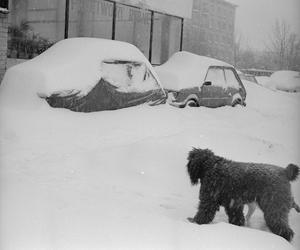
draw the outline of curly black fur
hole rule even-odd
[[[243,211],[244,204],[256,202],[262,211],[267,225],[272,232],[283,237],[290,242],[294,234],[288,223],[288,214],[291,208],[295,206],[291,191],[290,181],[296,180],[299,174],[299,167],[293,164],[289,164],[285,169],[277,166],[265,164],[253,163],[247,163],[231,161],[216,155],[210,149],[199,149],[195,148],[189,152],[187,168],[191,182],[194,186],[200,181],[201,185],[199,197],[200,201],[197,213],[192,220],[199,224],[211,223],[219,206],[224,206],[229,219],[229,223],[242,226],[245,222]]]

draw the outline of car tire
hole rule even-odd
[[[245,102],[239,93],[236,93],[232,98],[231,106],[234,107],[238,105],[242,106],[246,106],[246,103]]]
[[[235,99],[234,101],[233,99],[231,106],[234,107],[238,105],[241,105],[241,99]]]
[[[244,101],[243,103],[241,99],[235,99],[232,103],[232,105],[230,106],[235,107],[238,105],[245,107],[246,105],[246,104]]]
[[[185,106],[190,107],[198,107],[199,106],[197,102],[194,100],[189,100],[187,101]]]

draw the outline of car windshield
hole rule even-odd
[[[116,87],[117,87],[118,91],[127,92],[140,92],[147,91],[160,88],[159,87],[158,83],[150,71],[145,64],[145,63],[133,61],[111,60],[106,60],[102,62],[101,68],[103,73],[103,79],[109,82]]]

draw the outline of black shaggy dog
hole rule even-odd
[[[243,212],[244,204],[256,202],[262,211],[267,225],[272,232],[283,237],[290,242],[294,234],[288,223],[288,215],[291,208],[297,206],[291,194],[291,190],[290,181],[297,179],[299,172],[299,167],[293,164],[289,164],[285,169],[277,166],[264,164],[235,162],[216,155],[209,149],[194,149],[189,152],[187,168],[191,183],[196,185],[200,179],[201,186],[200,191],[200,201],[197,213],[190,221],[200,224],[206,224],[211,222],[220,206],[224,206],[229,219],[229,223],[241,226],[245,224],[245,220]]]

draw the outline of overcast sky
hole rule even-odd
[[[270,30],[276,19],[285,20],[291,27],[292,31],[298,35],[298,38],[300,38],[300,0],[226,0],[237,5],[236,14],[236,29],[238,34],[242,34],[243,42],[243,46],[248,46],[259,49],[263,49],[269,38]]]

